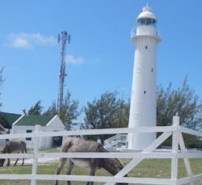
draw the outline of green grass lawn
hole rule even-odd
[[[142,162],[128,174],[131,177],[142,177],[163,178],[170,178],[170,171],[171,161],[168,159],[152,159],[150,160],[145,160]],[[25,164],[25,166],[20,166],[0,167],[0,174],[30,174],[31,172],[31,165]],[[57,162],[50,162],[43,164],[39,164],[38,169],[38,174],[55,174],[55,171],[57,167],[59,161]],[[200,159],[192,159],[190,160],[192,168],[194,174],[197,174],[202,173],[202,160]],[[29,181],[15,180],[10,181],[6,180],[0,180],[0,185],[29,185],[30,183]],[[183,160],[179,160],[179,177],[186,177],[186,172]],[[73,170],[72,174],[77,175],[83,175],[88,174],[88,170],[83,169],[75,167]],[[38,180],[37,185],[52,185],[55,183],[52,181],[39,181]],[[96,175],[101,176],[105,176],[109,175],[106,171],[102,170],[98,170],[96,174]],[[74,182],[71,184],[78,185],[85,184],[82,182]],[[66,182],[61,182],[58,184],[62,185],[66,185]],[[125,164],[130,160],[122,160]],[[65,174],[65,170],[64,168],[61,174]],[[198,182],[197,185],[202,185],[202,182]],[[96,183],[98,185],[102,183]]]

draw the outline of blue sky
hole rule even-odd
[[[2,94],[0,99],[3,104],[0,110],[8,112],[22,113],[22,109],[28,109],[40,99],[45,110],[57,99],[58,93],[58,80],[60,60],[60,48],[57,42],[57,35],[64,30],[71,34],[71,43],[67,47],[68,54],[66,68],[68,75],[66,79],[66,88],[72,93],[72,98],[79,101],[81,107],[86,105],[87,101],[91,101],[107,91],[112,92],[117,91],[120,97],[127,100],[130,96],[131,92],[133,65],[134,46],[130,38],[130,32],[132,28],[136,26],[136,18],[148,1],[146,0],[59,0],[55,1],[23,0],[16,1],[6,0],[0,0],[0,67],[4,67],[4,74],[5,81],[1,89]],[[162,0],[150,0],[149,3],[158,19],[158,31],[162,40],[158,47],[157,54],[157,84],[161,84],[166,87],[171,80],[174,88],[180,87],[186,75],[188,76],[188,83],[196,92],[201,98],[202,90],[201,82],[202,78],[202,34],[202,13],[201,9],[202,5],[202,0]]]

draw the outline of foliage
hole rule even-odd
[[[71,96],[70,92],[67,92],[67,94],[64,100],[64,102],[61,106],[60,108],[59,106],[59,116],[62,121],[65,125],[68,130],[70,126],[70,125],[74,119],[78,119],[77,118],[81,113],[82,112],[78,110],[79,102],[75,100],[71,100]]]
[[[29,115],[41,115],[43,108],[41,105],[41,101],[39,101],[41,100],[37,101],[37,103],[28,110],[28,114],[25,109],[23,111],[26,116],[26,114]]]
[[[171,124],[173,116],[177,114],[179,115],[181,120],[181,124],[186,127],[194,129],[201,129],[202,127],[202,103],[200,102],[199,101],[199,97],[196,95],[194,90],[190,88],[190,87],[187,83],[187,78],[185,78],[182,87],[175,90],[172,90],[172,84],[171,82],[165,91],[162,86],[160,86],[157,91],[157,122],[159,126],[166,126]]]
[[[123,100],[118,100],[118,104],[117,109],[115,120],[115,127],[121,128],[122,127],[128,127],[129,117],[130,103],[128,102],[130,101],[126,102]]]
[[[194,149],[198,148],[200,150],[202,147],[202,143],[199,137],[187,134],[183,134],[183,136],[186,148],[188,149],[192,148]],[[170,136],[161,146],[171,147],[172,145],[172,136]]]
[[[51,106],[44,112],[44,115],[57,115],[58,114],[57,107],[56,103],[54,101]]]
[[[71,99],[71,95],[68,91],[64,99],[64,103],[57,109],[57,106],[55,102],[53,102],[51,106],[43,113],[46,115],[55,115],[57,114],[60,118],[61,120],[65,125],[68,130],[70,127],[70,125],[74,119],[78,119],[77,118],[81,113],[82,112],[78,110],[79,102]]]
[[[181,120],[181,124],[186,127],[199,130],[202,128],[202,104],[198,96],[196,95],[194,90],[189,86],[187,82],[187,78],[185,78],[182,86],[176,89],[172,89],[172,84],[171,82],[165,90],[162,86],[158,86],[157,93],[157,126],[167,126],[172,124],[172,120],[174,115],[178,114]],[[85,122],[93,126],[92,127],[97,129],[102,128],[106,128],[127,127],[128,123],[129,111],[130,103],[116,98],[117,93],[104,92],[100,98],[87,103],[87,107],[85,109]],[[187,143],[188,143],[189,147],[194,147],[192,143],[196,143],[197,147],[199,146],[198,138],[193,138],[189,136],[186,136]],[[109,136],[100,136],[101,142]],[[96,137],[92,139],[97,139]]]
[[[53,102],[51,106],[44,112],[42,112],[43,108],[40,100],[33,106],[28,110],[28,113],[25,109],[23,110],[24,114],[31,115],[58,115],[60,118],[62,122],[63,122],[67,129],[69,129],[70,125],[72,122],[72,120],[77,119],[77,118],[80,114],[82,112],[78,110],[79,102],[71,99],[71,94],[68,92],[64,100],[64,102],[58,110],[55,102]]]
[[[85,107],[85,113],[86,117],[85,118],[85,122],[91,125],[92,125],[92,127],[97,129],[102,128],[107,128],[124,127],[128,123],[129,107],[125,103],[123,100],[117,99],[116,95],[118,94],[114,93],[112,93],[106,92],[101,95],[100,99],[96,100],[96,99],[91,103],[87,102],[87,107]],[[104,140],[109,136],[104,135],[100,135],[99,138],[103,144]]]

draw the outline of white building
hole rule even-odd
[[[14,122],[12,128],[11,133],[30,133],[34,132],[35,128],[35,125],[40,125],[41,127],[40,132],[59,131],[65,130],[65,126],[64,125],[61,121],[59,117],[57,115],[53,116],[43,115],[27,115],[29,116],[24,115]],[[48,148],[60,146],[62,143],[62,136],[57,136],[59,137],[42,137],[39,142],[39,148]],[[26,143],[28,148],[32,148],[33,147],[33,143],[32,138],[25,138]]]
[[[0,123],[0,135],[3,134],[1,135],[6,134],[8,133],[8,132]],[[6,143],[6,139],[0,139],[0,146],[2,146]]]
[[[12,127],[12,124],[22,115],[18,114],[5,112],[0,112],[0,134],[9,134]],[[0,146],[2,146],[6,144],[7,139],[0,139]]]
[[[158,36],[156,26],[157,18],[153,13],[150,7],[147,5],[139,15],[137,19],[138,26],[131,36],[133,41],[135,45],[134,64],[133,78],[132,87],[131,100],[130,109],[129,124],[129,128],[135,128],[143,126],[156,126],[156,51],[157,45],[160,40]],[[128,148],[136,150],[142,150],[150,144],[156,137],[155,133],[133,133],[128,135]]]

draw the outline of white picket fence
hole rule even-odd
[[[202,151],[191,152],[185,148],[184,140],[182,134],[184,133],[197,136],[202,138],[202,132],[200,132],[179,126],[180,121],[178,116],[174,116],[172,126],[154,127],[140,127],[133,129],[124,128],[102,129],[85,130],[69,131],[47,132],[40,132],[40,127],[36,126],[34,133],[18,134],[14,134],[0,135],[0,139],[16,139],[32,137],[34,144],[33,153],[23,154],[0,154],[0,158],[18,158],[33,159],[32,168],[32,174],[23,174],[19,175],[15,174],[0,174],[0,179],[13,180],[30,180],[31,185],[36,185],[38,180],[51,180],[55,181],[56,180],[65,181],[69,180],[74,181],[86,181],[103,182],[107,185],[111,185],[117,182],[122,183],[144,184],[163,185],[171,185],[188,184],[195,185],[197,181],[202,182],[202,170],[200,174],[193,175],[189,160],[191,158],[202,158]],[[41,137],[66,136],[89,135],[111,134],[126,133],[135,133],[137,132],[145,133],[150,132],[158,132],[162,133],[153,143],[144,150],[140,152],[120,152],[98,153],[45,153],[39,152],[38,148]],[[131,158],[131,161],[118,173],[114,177],[106,176],[101,176],[57,175],[37,174],[38,160],[40,158],[55,158],[53,157],[60,158],[127,158]],[[124,176],[139,164],[142,160],[147,159],[171,159],[171,177],[167,179],[161,178],[147,178],[125,177]],[[168,151],[162,151],[156,149],[160,145],[172,134],[172,150]],[[187,177],[183,178],[178,178],[178,159],[183,158],[187,173]]]

